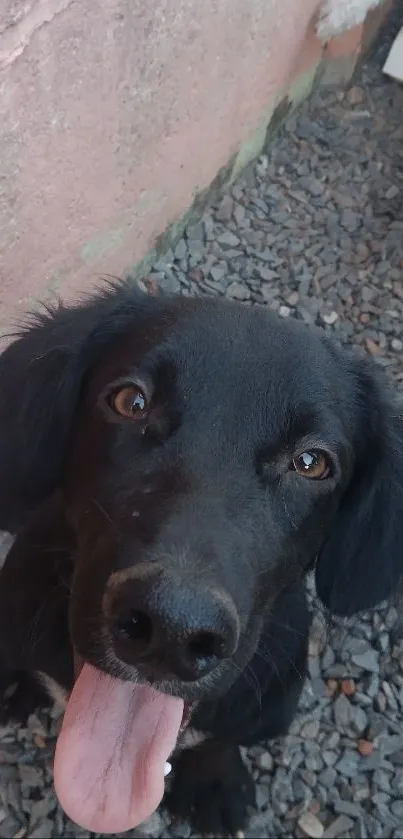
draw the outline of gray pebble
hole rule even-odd
[[[222,199],[217,209],[215,214],[215,218],[219,221],[225,222],[229,222],[231,219],[234,207],[234,201],[232,197],[227,194]]]
[[[270,801],[270,789],[268,785],[264,783],[258,783],[256,786],[256,804],[259,809],[266,808]]]
[[[250,299],[251,294],[249,288],[245,285],[243,283],[234,281],[230,283],[227,289],[227,296],[235,300],[245,301]]]
[[[204,237],[207,242],[211,242],[215,240],[215,227],[214,220],[212,216],[208,211],[202,216],[202,221],[204,232]]]
[[[324,768],[324,762],[320,754],[316,754],[312,753],[306,755],[305,764],[308,770],[313,773],[320,771]]]
[[[323,834],[323,839],[339,839],[337,838],[343,836],[354,826],[354,821],[349,817],[344,815],[340,815],[329,825]]]
[[[341,759],[337,761],[335,768],[340,774],[345,776],[349,778],[354,778],[358,770],[359,756],[357,753],[347,749]]]
[[[234,211],[234,219],[237,225],[242,225],[245,219],[246,214],[245,207],[244,207],[240,204],[236,204]]]
[[[301,769],[299,774],[304,783],[309,787],[312,788],[316,785],[317,779],[315,772],[313,770],[305,769]],[[305,765],[308,766],[309,757],[308,757]]]
[[[387,757],[395,754],[399,751],[403,749],[403,733],[402,735],[384,736],[380,741],[380,750],[383,757]]]
[[[327,788],[333,787],[336,781],[337,774],[334,768],[329,766],[321,772],[318,779],[321,784]]]
[[[362,734],[365,730],[367,726],[368,722],[368,718],[367,714],[364,709],[358,706],[351,706],[351,726],[358,734]]]
[[[210,275],[216,283],[220,283],[228,273],[228,269],[226,264],[219,263],[212,266],[210,270]]]
[[[345,695],[341,694],[336,700],[334,704],[334,715],[335,723],[338,728],[345,729],[350,725],[352,714],[351,704]]]
[[[2,819],[0,823],[0,835],[1,839],[9,839],[17,834],[21,829],[21,823],[14,816],[10,815]]]
[[[260,279],[267,283],[271,283],[275,280],[278,280],[278,276],[277,272],[270,269],[263,265],[257,264],[255,270]],[[268,291],[268,286],[262,285],[261,292]],[[276,289],[272,287],[270,289],[271,293],[275,293]]]
[[[225,248],[236,248],[239,244],[240,240],[235,234],[228,230],[219,236],[217,240],[220,245]]]
[[[336,813],[345,815],[353,817],[357,817],[361,814],[362,810],[360,804],[353,802],[340,799],[335,801],[333,806]]]
[[[307,723],[301,728],[301,736],[306,739],[310,740],[316,739],[319,733],[320,725],[319,721],[315,720]]]
[[[176,260],[182,260],[186,258],[188,253],[188,250],[186,242],[184,238],[181,238],[176,246],[174,251],[174,255]]]
[[[29,839],[50,839],[53,835],[53,822],[49,819],[45,819],[33,830],[28,833]]]
[[[193,242],[196,241],[202,243],[204,242],[205,230],[204,226],[202,222],[198,222],[188,226],[186,230],[186,236],[188,240]]]
[[[327,748],[331,749],[335,749],[338,747],[340,740],[340,733],[336,731],[334,731],[327,737],[326,742],[326,744]]]
[[[367,651],[361,654],[355,654],[351,657],[354,664],[363,669],[376,674],[379,672],[379,653],[374,649],[368,649]]]
[[[385,198],[389,201],[399,196],[400,192],[400,191],[399,187],[395,184],[391,186],[390,186],[385,195]]]
[[[379,789],[380,791],[389,795],[391,791],[391,773],[386,771],[382,769],[377,769],[374,773],[372,777],[372,781],[375,788]]]
[[[385,680],[382,684],[382,690],[386,698],[389,708],[396,712],[398,709],[398,703],[396,697],[392,688]]]
[[[351,232],[355,232],[361,225],[361,219],[360,215],[346,208],[342,213],[340,220],[340,225],[348,231]]]
[[[257,759],[257,763],[261,770],[268,772],[271,772],[273,768],[273,757],[269,751],[264,751]]]
[[[402,798],[395,801],[391,804],[391,810],[393,815],[397,818],[398,818],[400,823],[403,823],[403,798]]]
[[[357,776],[351,783],[352,796],[353,800],[357,802],[361,802],[367,800],[370,796],[370,789],[369,784],[365,777],[366,776]]]
[[[324,671],[327,675],[330,668],[334,665],[335,661],[335,654],[331,647],[327,647],[322,657],[322,667]]]
[[[19,764],[19,774],[21,779],[22,787],[41,787],[43,780],[43,775],[42,771],[38,766],[26,764]]]
[[[313,839],[322,839],[324,833],[324,829],[323,825],[315,815],[309,812],[304,812],[298,820],[298,826],[302,831],[304,835]]]
[[[388,722],[386,718],[382,715],[371,711],[371,714],[368,714],[369,723],[369,727],[368,734],[370,740],[373,740],[388,731]]]
[[[375,697],[379,690],[379,676],[377,673],[373,673],[369,678],[366,687],[366,693],[371,700]]]
[[[394,773],[391,783],[391,789],[392,793],[398,797],[403,799],[403,769],[397,768]]]
[[[174,272],[170,272],[160,276],[158,282],[159,285],[162,290],[167,293],[178,294],[181,290],[181,284],[179,278],[172,273]]]

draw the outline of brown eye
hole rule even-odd
[[[328,458],[326,454],[319,450],[310,450],[302,453],[293,459],[293,467],[298,474],[306,478],[317,480],[322,480],[330,476],[331,466]]]
[[[125,386],[111,395],[110,404],[112,409],[121,416],[136,420],[142,419],[146,416],[147,408],[147,400],[142,390],[135,386]]]

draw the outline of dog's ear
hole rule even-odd
[[[358,360],[353,362],[353,388],[351,403],[352,412],[351,423],[355,428],[353,444],[354,468],[351,481],[342,499],[331,533],[318,558],[316,568],[316,585],[318,594],[325,605],[335,614],[347,616],[374,606],[398,592],[403,574],[403,417],[392,401],[373,365]]]
[[[67,687],[72,678],[72,654],[69,637],[68,607],[74,566],[72,557],[75,547],[74,536],[64,516],[64,506],[61,497],[57,493],[40,506],[18,533],[7,555],[3,566],[0,571],[0,662],[12,669],[31,672],[40,670]]]
[[[15,532],[27,514],[52,493],[60,481],[67,442],[83,378],[105,345],[113,336],[138,321],[154,302],[129,283],[117,283],[79,305],[49,308],[32,318],[0,356],[0,528]]]

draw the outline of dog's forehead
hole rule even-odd
[[[144,357],[146,369],[157,371],[157,381],[161,384],[163,399],[177,400],[195,434],[202,419],[203,434],[207,424],[214,435],[224,428],[229,441],[241,437],[253,438],[278,440],[284,436],[304,436],[309,432],[333,426],[336,413],[334,394],[340,371],[322,339],[319,330],[311,331],[302,322],[285,320],[263,308],[221,305],[202,305],[184,311],[171,323],[159,342]]]
[[[165,358],[173,362],[179,377],[196,377],[197,381],[243,380],[258,385],[267,386],[268,379],[277,380],[292,377],[296,371],[302,380],[306,374],[309,381],[326,366],[327,354],[318,333],[311,332],[302,323],[282,319],[274,313],[262,308],[241,306],[229,306],[225,305],[197,307],[179,317],[167,332],[157,349],[157,354],[161,361]]]

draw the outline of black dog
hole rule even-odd
[[[316,561],[317,592],[328,609],[343,616],[373,606],[397,589],[403,569],[403,423],[373,365],[336,347],[330,340],[294,321],[285,321],[263,309],[201,299],[149,298],[122,282],[80,306],[50,311],[36,318],[0,358],[0,526],[18,534],[2,572],[0,596],[0,647],[6,679],[22,678],[19,698],[27,699],[27,674],[39,670],[38,680],[72,690],[56,754],[55,777],[60,800],[75,820],[99,832],[124,830],[145,818],[162,798],[166,760],[175,757],[173,784],[167,802],[172,812],[215,834],[242,829],[254,789],[237,747],[285,733],[297,706],[305,671],[309,622],[303,578]]]

